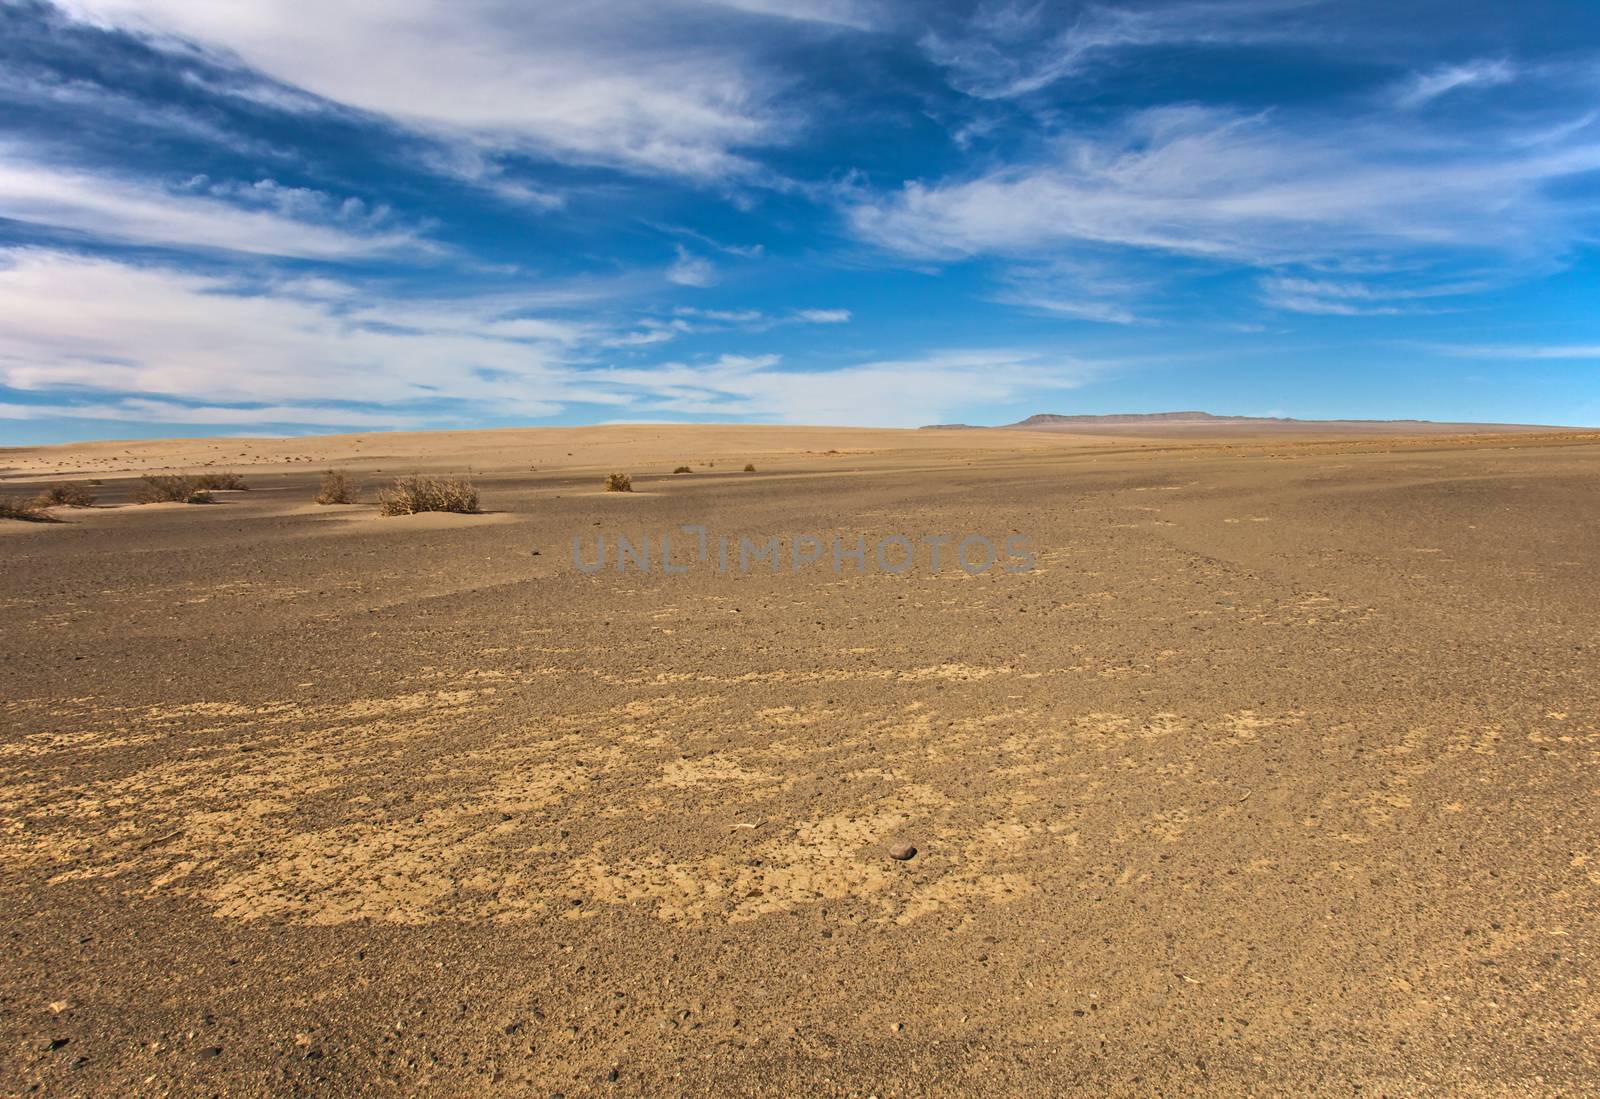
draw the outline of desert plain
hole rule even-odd
[[[118,442],[0,450],[0,494],[97,479],[98,506],[0,526],[0,1095],[1574,1095],[1600,1092],[1600,435],[1579,432],[1166,426],[1104,432],[655,426],[329,437]],[[734,536],[1025,535],[1037,555],[1031,572],[784,570],[580,571],[571,541],[675,530],[687,523]],[[312,504],[323,468],[345,468],[371,492],[398,473],[471,471],[485,514],[380,518],[370,504]],[[248,487],[203,505],[129,503],[142,472],[241,472]],[[599,491],[611,471],[632,473],[634,493]]]

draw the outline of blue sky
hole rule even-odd
[[[1186,3],[916,2],[909,0],[389,0],[62,0],[0,0],[0,442],[664,420],[857,424],[1002,423],[1039,411],[1094,413],[1196,408],[1235,414],[1600,424],[1600,6],[1588,1],[1213,0]]]

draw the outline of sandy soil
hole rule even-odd
[[[0,1094],[535,1094],[539,1095],[1592,1094],[1600,1089],[1600,581],[1600,435],[1372,439],[1108,438],[1058,433],[683,427],[95,445],[0,451],[6,480],[32,484],[62,470],[101,480],[102,508],[60,511],[60,523],[0,522],[0,929]],[[1026,533],[1038,554],[1034,572],[774,573],[580,573],[569,560],[572,537],[667,531],[687,522],[732,535]],[[379,519],[368,506],[312,507],[318,469],[337,462],[364,475],[473,467],[488,516]],[[134,470],[206,468],[242,470],[252,488],[208,506],[130,506]],[[635,474],[633,497],[595,492],[613,467]]]

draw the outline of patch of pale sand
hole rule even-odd
[[[778,776],[750,769],[724,754],[718,754],[695,760],[682,759],[668,762],[663,766],[661,781],[667,785],[678,788],[689,788],[731,783],[746,785],[779,782]]]
[[[1305,727],[1306,714],[1242,710],[1211,717],[1093,711],[1059,724],[1023,708],[945,723],[917,704],[864,717],[862,735],[841,750],[804,736],[683,759],[676,747],[720,696],[663,696],[546,718],[537,737],[517,729],[477,749],[439,759],[434,776],[449,790],[396,803],[368,781],[402,745],[433,737],[494,698],[493,690],[427,691],[351,703],[243,705],[223,700],[118,711],[117,722],[137,730],[183,722],[252,729],[254,752],[216,752],[162,762],[120,779],[58,787],[0,783],[0,803],[14,820],[0,864],[54,864],[54,882],[142,874],[148,891],[196,896],[223,917],[328,924],[367,920],[414,925],[448,919],[523,920],[552,910],[580,919],[606,904],[636,904],[667,923],[744,922],[830,900],[849,900],[853,919],[905,925],[935,915],[966,927],[980,908],[1028,896],[1042,849],[1076,860],[1109,844],[1180,844],[1233,811],[1233,803],[1166,804],[1127,820],[1111,816],[1101,778],[1146,757],[1138,742],[1195,732],[1194,744],[1220,749]],[[688,849],[661,848],[657,832],[645,854],[629,848],[631,832],[609,827],[587,846],[528,833],[526,824],[573,797],[582,799],[597,781],[607,790],[603,815],[618,822],[657,821],[709,796],[718,808],[683,823]],[[1333,836],[1353,845],[1402,822],[1415,796],[1404,775],[1391,771],[1386,779],[1323,807]],[[784,819],[773,796],[787,781],[840,773],[864,791],[854,808]],[[1003,782],[979,801],[911,780],[904,766],[990,755]],[[309,831],[300,823],[299,805],[343,796],[349,815]],[[1505,733],[1493,727],[1455,733],[1453,752],[1492,752]],[[887,846],[906,839],[923,849],[912,873],[887,858]],[[808,713],[791,705],[761,710],[758,721],[779,730]],[[64,730],[50,744],[55,752],[93,751],[93,739]],[[878,764],[844,773],[838,765],[872,743]],[[1402,759],[1427,737],[1414,729],[1392,751]],[[1122,885],[1148,871],[1119,859]]]
[[[100,504],[85,508],[60,507],[43,509],[50,519],[42,521],[0,520],[0,534],[15,533],[25,529],[52,531],[67,531],[77,524],[93,524],[119,520],[131,515],[152,514],[182,510],[196,510],[225,505],[221,501],[206,505],[175,502]]]
[[[322,504],[306,502],[273,512],[275,515],[288,517],[307,516],[322,518],[336,518],[375,514],[376,503]]]
[[[343,522],[341,529],[371,533],[402,533],[510,524],[531,521],[531,516],[508,512],[487,512],[468,514],[441,512],[428,512],[397,516],[382,516],[375,509],[359,512],[346,512],[330,519]]]

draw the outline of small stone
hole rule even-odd
[[[899,861],[907,861],[913,858],[917,853],[917,848],[909,844],[900,844],[891,848],[888,855],[893,859]]]
[[[222,1047],[218,1046],[210,1046],[201,1049],[198,1053],[198,1057],[203,1060],[215,1059],[221,1056],[223,1052]]]
[[[70,1003],[64,999],[51,1002],[48,1006],[50,1011],[54,1014],[59,1015],[66,1011],[70,1007]]]

